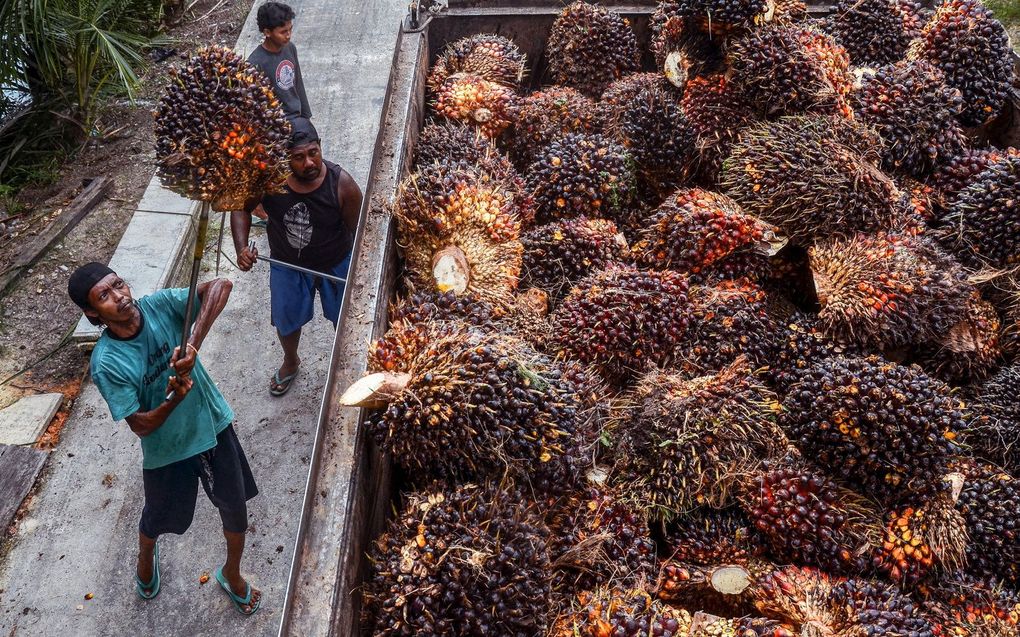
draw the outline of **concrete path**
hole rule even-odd
[[[302,372],[288,396],[273,400],[266,391],[268,377],[278,363],[278,346],[269,323],[267,269],[260,263],[255,273],[239,273],[223,258],[220,273],[236,282],[231,300],[203,347],[202,360],[237,413],[237,431],[251,463],[262,494],[250,502],[251,527],[242,570],[264,591],[263,609],[251,619],[239,616],[213,580],[203,585],[198,580],[221,564],[224,551],[218,515],[202,494],[193,526],[185,536],[164,536],[162,546],[163,589],[157,599],[144,603],[133,592],[138,517],[142,506],[140,452],[137,440],[124,423],[112,424],[104,402],[92,382],[85,383],[67,424],[59,447],[53,452],[31,506],[14,539],[0,549],[0,636],[276,635],[286,585],[329,351],[334,335],[332,325],[320,317],[306,328],[301,344]],[[404,0],[351,1],[290,0],[297,12],[295,36],[316,125],[323,139],[324,155],[346,167],[363,188],[367,180],[397,30],[405,9]],[[258,42],[252,13],[237,46],[247,53]],[[258,236],[260,250],[266,250],[264,235]]]

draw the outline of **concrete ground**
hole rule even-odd
[[[259,264],[253,273],[240,273],[223,258],[220,273],[236,283],[229,303],[203,347],[201,358],[237,414],[237,430],[262,493],[249,503],[251,524],[242,569],[263,592],[262,610],[250,619],[237,614],[212,577],[204,586],[199,579],[222,563],[224,548],[218,515],[201,493],[193,527],[183,536],[165,536],[161,541],[162,591],[154,601],[142,602],[133,590],[138,521],[142,506],[140,451],[137,440],[124,423],[112,423],[105,403],[92,382],[86,382],[17,533],[0,551],[0,636],[103,635],[276,635],[278,628],[315,427],[333,336],[333,326],[319,316],[306,327],[301,345],[302,371],[288,395],[277,399],[267,393],[268,378],[279,362],[279,349],[269,322],[267,265]],[[377,0],[373,3],[290,0],[298,14],[294,35],[316,124],[323,139],[324,156],[346,167],[363,189],[368,177],[397,30],[405,9],[404,0]],[[245,53],[258,42],[253,10],[238,43]],[[206,259],[204,278],[209,278],[213,254]],[[267,254],[264,235],[259,234],[259,249]],[[225,238],[226,254],[233,256],[229,238]]]

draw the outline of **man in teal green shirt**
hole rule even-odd
[[[90,263],[77,269],[68,280],[68,292],[92,323],[106,326],[91,357],[91,376],[109,406],[114,421],[125,420],[141,441],[145,503],[139,526],[139,550],[136,583],[138,594],[146,600],[157,596],[160,587],[158,537],[163,533],[184,534],[193,519],[199,481],[220,514],[228,550],[224,566],[216,571],[216,577],[239,611],[248,616],[258,610],[261,594],[240,575],[240,562],[248,523],[246,501],[259,493],[232,424],[235,415],[196,356],[206,335],[227,302],[232,286],[226,278],[201,284],[197,290],[197,311],[186,353],[181,357],[178,344],[183,327],[187,289],[165,289],[135,301],[125,280],[101,263]]]

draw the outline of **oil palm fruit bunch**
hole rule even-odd
[[[449,119],[463,122],[476,127],[485,136],[491,139],[497,139],[514,121],[520,99],[515,90],[501,84],[470,73],[455,73],[446,78],[444,82],[432,91],[432,107],[437,115]]]
[[[652,598],[645,590],[614,586],[601,588],[580,594],[572,609],[559,619],[550,633],[550,637],[688,637],[691,626],[692,616],[685,610],[672,607]]]
[[[589,443],[574,436],[580,402],[573,384],[563,376],[562,367],[536,352],[523,342],[508,335],[460,324],[442,322],[413,326],[426,333],[416,340],[404,339],[403,357],[389,369],[370,368],[371,373],[350,386],[341,397],[341,405],[385,408],[373,414],[368,428],[376,440],[412,477],[421,480],[432,478],[455,479],[507,474],[527,477],[538,490],[557,490],[572,484]]]
[[[1020,596],[1015,591],[1003,588],[992,580],[980,579],[962,575],[930,587],[926,592],[924,603],[925,614],[933,624],[941,627],[942,634],[966,637],[996,637],[1015,634],[1020,628]]]
[[[729,155],[732,145],[737,139],[740,132],[753,121],[752,108],[747,104],[739,87],[723,73],[690,79],[686,84],[681,104],[682,109],[696,136],[697,156],[697,176],[706,183],[713,184],[718,181],[724,159]]]
[[[768,312],[768,300],[765,291],[756,284],[745,279],[724,281],[712,286],[692,287],[690,294],[693,310],[688,335],[680,345],[676,357],[686,370],[701,374],[722,370],[743,356],[752,370],[766,367],[775,358],[779,345],[779,327]]]
[[[826,334],[859,345],[878,347],[910,345],[939,340],[954,326],[966,319],[968,302],[974,290],[959,265],[925,238],[883,233],[827,241],[810,249],[809,258],[818,300],[821,306],[819,317]]]
[[[975,291],[968,300],[965,317],[935,342],[926,344],[920,348],[919,362],[926,370],[950,383],[960,384],[983,380],[993,372],[1003,357],[1001,343],[1002,325],[995,307]]]
[[[398,516],[394,518],[370,549],[370,572],[363,597],[374,635],[385,636],[440,635],[543,635],[551,609],[551,571],[547,546],[551,535],[534,508],[519,493],[502,491],[491,486],[468,484],[449,489],[434,488],[410,495]]]
[[[960,193],[976,182],[978,176],[992,165],[1011,157],[1020,157],[1020,150],[1011,147],[1004,149],[990,148],[965,150],[950,159],[936,171],[929,181],[933,191],[934,206],[937,211],[943,212],[953,203]]]
[[[719,373],[690,379],[683,375],[657,371],[650,372],[638,380],[634,388],[621,404],[615,417],[622,451],[618,480],[634,495],[635,499],[659,518],[668,519],[702,505],[721,507],[730,503],[740,479],[757,463],[784,453],[788,442],[776,423],[777,398],[753,376],[743,360],[739,360]]]
[[[965,519],[969,538],[966,551],[968,572],[981,577],[991,577],[1015,587],[1020,581],[1020,482],[1016,478],[992,465],[972,460],[960,460],[953,469],[963,475],[963,485],[955,506]]]
[[[1017,213],[1017,203],[1020,199],[1020,156],[1008,153],[999,160],[990,162],[986,168],[971,178],[949,203],[943,215],[936,221],[939,240],[964,262],[974,266],[1004,267],[1020,262],[1020,217]]]
[[[830,573],[858,573],[866,567],[872,547],[876,546],[880,537],[881,515],[869,500],[827,478],[817,469],[797,459],[785,459],[767,465],[751,474],[740,493],[739,503],[757,529],[767,538],[772,552],[783,561],[819,567]]]
[[[1020,362],[1002,368],[980,385],[974,396],[970,410],[971,418],[968,429],[967,443],[972,446],[978,455],[1004,467],[1015,475],[1020,474]]]
[[[695,281],[711,281],[728,278],[753,277],[764,270],[769,256],[785,244],[785,239],[780,236],[778,228],[747,213],[734,201],[725,195],[695,188],[678,190],[654,211],[644,229],[639,230],[633,249],[637,262],[643,266],[660,269],[671,269],[688,273]]]
[[[766,0],[667,0],[660,3],[659,10],[669,15],[679,15],[693,19],[695,24],[700,30],[713,35],[727,35],[737,31],[753,29],[755,25],[768,21],[774,11],[774,5]]]
[[[929,377],[918,367],[899,365],[874,357],[837,357],[825,359],[798,373],[784,400],[781,422],[789,437],[803,453],[843,482],[883,502],[901,501],[911,494],[926,495],[940,488],[938,477],[948,474],[948,463],[956,445],[952,442],[965,426],[959,403],[945,384]]]
[[[882,540],[873,557],[873,564],[877,569],[902,586],[913,586],[932,575],[936,569],[943,573],[955,573],[961,570],[966,558],[965,552],[968,539],[965,519],[955,508],[951,493],[947,489],[923,502],[909,504],[891,509],[886,513],[886,526]]]
[[[962,108],[962,100],[957,90],[946,87],[941,70],[924,61],[913,60],[882,67],[863,77],[860,88],[853,94],[853,108],[861,121],[875,128],[884,141],[882,152],[882,167],[888,171],[901,171],[917,177],[926,177],[939,165],[959,154],[967,147],[968,141],[956,117]]]
[[[766,616],[788,622],[801,627],[801,635],[808,636],[833,634],[830,627],[834,622],[828,604],[834,586],[842,580],[816,568],[788,565],[775,568],[755,578],[745,594],[753,603],[758,612]]]
[[[505,303],[518,283],[523,249],[519,241],[520,225],[519,209],[515,204],[513,183],[492,177],[470,164],[431,164],[410,175],[400,186],[395,207],[399,242],[404,247],[405,263],[410,280],[423,289],[453,290],[457,294],[469,291],[490,302]]]
[[[475,34],[452,42],[441,52],[431,69],[428,79],[428,88],[437,93],[449,77],[456,74],[471,74],[486,80],[514,89],[520,88],[526,72],[526,56],[515,43],[505,37],[493,34]]]
[[[879,66],[894,63],[904,58],[911,40],[919,35],[923,25],[920,6],[912,0],[840,0],[833,13],[823,22],[823,28],[847,50],[854,66]]]
[[[680,562],[671,558],[662,564],[656,584],[656,594],[658,598],[675,606],[726,616],[745,615],[749,608],[743,595],[753,577],[751,569],[759,567],[766,569],[765,562],[755,562],[747,566],[741,564],[723,563],[702,565]]]
[[[560,137],[572,133],[589,133],[598,132],[599,126],[596,116],[596,102],[576,90],[565,86],[552,86],[542,90],[534,92],[521,100],[513,126],[505,140],[512,158],[521,166],[526,167],[536,160],[547,146]]]
[[[629,253],[626,239],[611,220],[582,217],[561,220],[536,227],[522,234],[521,240],[524,247],[522,283],[538,287],[545,291],[554,303],[567,294],[573,284],[591,273],[601,270],[612,263],[624,261]]]
[[[817,315],[797,310],[782,321],[782,326],[777,335],[778,345],[778,353],[769,366],[769,378],[772,386],[781,396],[785,396],[789,389],[796,381],[799,373],[831,357],[842,355],[856,355],[863,354],[861,349],[837,340],[826,334],[820,325]]]
[[[965,126],[978,126],[997,116],[1005,103],[1013,73],[1010,44],[1004,28],[987,8],[978,0],[945,0],[938,7],[910,48],[909,56],[927,60],[942,70],[949,86],[960,90],[965,105],[959,119]]]
[[[650,19],[650,29],[652,33],[651,50],[656,62],[656,70],[674,86],[682,90],[692,78],[722,71],[724,66],[724,38],[714,38],[709,31],[704,30],[693,3],[664,1],[659,3]]]
[[[634,33],[629,22],[616,12],[597,4],[579,1],[569,5],[562,10],[553,24],[547,44],[546,51],[549,62],[549,72],[553,83],[574,88],[591,98],[597,99],[609,84],[627,74],[637,71],[640,66],[640,53]]]
[[[919,606],[908,596],[895,587],[884,583],[859,579],[848,579],[834,584],[829,603],[835,629],[831,634],[867,637],[934,637],[933,626],[923,615]]]
[[[460,321],[473,325],[480,326],[489,323],[497,314],[493,307],[479,297],[469,294],[457,295],[450,291],[441,292],[435,290],[417,291],[412,289],[410,293],[391,304],[389,311],[389,320],[390,326],[401,324],[415,325],[436,321]]]
[[[157,172],[164,186],[190,199],[211,202],[215,211],[238,210],[249,200],[282,187],[288,173],[290,125],[264,74],[228,48],[210,45],[200,49],[183,65],[169,70],[170,80],[154,114],[155,124]]]
[[[766,544],[749,519],[737,508],[722,509],[701,509],[673,520],[666,528],[666,543],[670,559],[686,563],[706,565],[711,564],[743,564],[762,559],[766,552]]]
[[[771,117],[809,112],[836,115],[851,115],[847,99],[853,84],[849,57],[844,49],[828,36],[809,27],[786,24],[770,24],[750,32],[733,42],[727,52],[733,79],[741,88],[746,98],[760,113]]]
[[[893,181],[876,166],[878,159],[874,149],[881,144],[873,135],[854,123],[823,117],[797,116],[754,125],[744,132],[723,165],[722,184],[726,192],[748,212],[779,226],[792,241],[806,243],[818,238],[851,235],[855,232],[889,228],[902,216],[902,197]]]
[[[766,618],[746,617],[737,618],[719,617],[707,613],[697,612],[692,619],[692,627],[688,637],[796,637],[793,627]]]
[[[538,221],[543,223],[552,220],[581,216],[617,219],[623,214],[632,195],[634,178],[631,159],[623,146],[610,138],[598,133],[571,133],[557,139],[548,145],[526,171],[528,187],[534,195]]]
[[[681,107],[680,100],[682,93],[653,73],[645,73],[629,76],[611,85],[604,94],[600,106],[605,107],[611,103],[607,98],[609,93],[616,90],[620,83],[636,84],[633,97],[625,103],[609,108],[610,114],[605,123],[606,132],[615,136],[624,147],[636,165],[637,172],[645,187],[663,198],[685,181],[697,158],[696,136]],[[624,88],[623,93],[631,92]]]
[[[606,488],[591,488],[571,495],[555,506],[549,524],[555,536],[551,550],[554,566],[558,570],[554,588],[563,591],[577,591],[590,590],[600,585],[611,583],[618,585],[627,582],[637,585],[652,577],[656,564],[656,546],[651,537],[646,516]]]
[[[551,317],[553,339],[558,348],[584,363],[596,366],[610,381],[625,381],[651,365],[661,365],[668,362],[687,327],[689,306],[687,295],[688,283],[683,275],[670,271],[648,271],[621,264],[613,264],[582,279],[570,292]]]

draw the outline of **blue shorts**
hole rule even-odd
[[[271,322],[281,336],[288,336],[299,329],[313,318],[315,293],[318,289],[323,316],[336,326],[340,313],[345,284],[324,279],[275,264],[270,264]],[[350,254],[328,273],[343,278],[347,278],[351,258]]]

